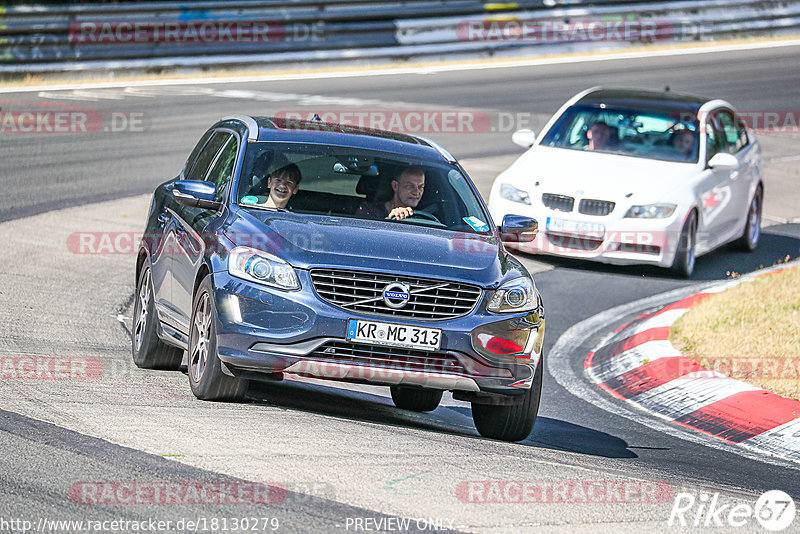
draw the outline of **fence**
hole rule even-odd
[[[541,53],[588,48],[614,48],[658,41],[710,40],[721,36],[797,32],[800,27],[800,0],[672,0],[668,1],[620,0],[520,0],[508,3],[493,3],[477,0],[237,0],[229,1],[135,2],[0,7],[0,73],[227,66],[380,58],[401,58],[460,53],[483,54],[516,49]]]

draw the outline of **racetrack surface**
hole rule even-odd
[[[31,109],[56,106],[147,115],[145,130],[83,134],[3,134],[0,145],[3,199],[0,218],[6,255],[0,275],[0,358],[84,358],[100,362],[103,373],[89,380],[0,379],[0,442],[7,453],[0,462],[0,517],[94,519],[157,517],[166,520],[194,517],[278,517],[281,531],[354,531],[354,518],[386,519],[390,516],[439,520],[439,526],[465,531],[665,531],[672,502],[601,504],[575,502],[486,504],[468,501],[459,490],[468,481],[615,481],[631,479],[668,485],[674,491],[721,493],[726,502],[754,503],[761,492],[777,488],[800,498],[800,469],[791,463],[755,459],[683,431],[664,432],[644,415],[625,417],[632,408],[607,398],[617,409],[605,411],[546,375],[542,406],[533,435],[519,445],[480,439],[472,424],[468,405],[448,398],[433,414],[420,415],[393,408],[386,389],[299,383],[254,386],[245,404],[205,403],[192,398],[185,374],[136,370],[130,361],[128,335],[117,319],[133,291],[133,255],[126,254],[77,255],[65,245],[72,232],[141,231],[149,194],[159,182],[176,175],[199,135],[219,117],[235,113],[269,114],[292,110],[480,110],[496,120],[504,113],[530,112],[536,129],[572,94],[594,84],[607,84],[672,89],[726,98],[741,110],[792,110],[798,103],[800,48],[788,48],[417,75],[144,88],[67,90],[0,95],[2,108]],[[692,280],[677,280],[654,268],[605,266],[576,261],[524,257],[545,299],[548,324],[545,355],[568,328],[605,310],[638,299],[752,270],[800,254],[797,164],[799,135],[763,135],[766,178],[765,214],[772,223],[755,255],[724,249],[700,258]],[[267,482],[289,489],[286,500],[270,505],[80,504],[70,488],[83,482],[134,482],[207,482],[223,480]],[[485,196],[493,178],[522,151],[510,144],[510,130],[480,133],[425,133],[459,156]],[[579,341],[559,365],[582,377],[582,359],[605,335],[599,332]],[[740,530],[759,531],[757,521]]]

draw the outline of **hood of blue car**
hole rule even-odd
[[[477,284],[483,287],[494,287],[503,281],[524,274],[524,269],[503,250],[494,236],[452,231],[405,223],[337,217],[329,217],[251,209],[242,209],[224,230],[226,236],[237,245],[251,246],[282,258],[296,268],[303,269],[326,267],[450,279]]]

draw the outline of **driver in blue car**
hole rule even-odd
[[[391,185],[394,192],[393,198],[385,202],[363,202],[358,208],[355,215],[359,217],[378,219],[391,219],[400,220],[412,216],[424,192],[425,182],[425,174],[423,169],[412,167],[407,167],[400,172],[396,179],[392,180]]]

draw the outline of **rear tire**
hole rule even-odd
[[[183,351],[160,340],[158,336],[158,318],[155,308],[155,299],[152,284],[151,267],[146,263],[140,274],[136,289],[131,340],[132,344],[132,355],[135,365],[140,368],[150,369],[173,370],[179,369],[182,359]]]
[[[501,406],[472,403],[472,414],[474,423],[481,436],[488,438],[514,442],[526,439],[533,429],[538,412],[541,397],[544,360],[540,360],[534,375],[532,386],[523,396],[522,402],[509,406]]]
[[[695,212],[691,211],[682,229],[678,246],[671,270],[680,277],[689,278],[693,273],[695,266],[695,256],[697,223],[697,217]]]
[[[747,214],[747,221],[742,235],[734,242],[734,246],[740,250],[747,252],[753,252],[757,247],[760,240],[761,230],[761,219],[763,200],[763,192],[760,185],[757,189],[749,206]]]
[[[188,358],[188,371],[190,386],[193,394],[199,399],[217,401],[221,400],[236,401],[242,400],[247,391],[248,381],[240,378],[229,376],[223,373],[217,351],[216,330],[216,322],[217,314],[210,275],[206,277],[200,285],[195,296],[190,327]]]
[[[408,388],[397,386],[391,386],[391,395],[395,406],[399,408],[417,412],[429,412],[434,410],[438,407],[444,391],[422,388]]]

